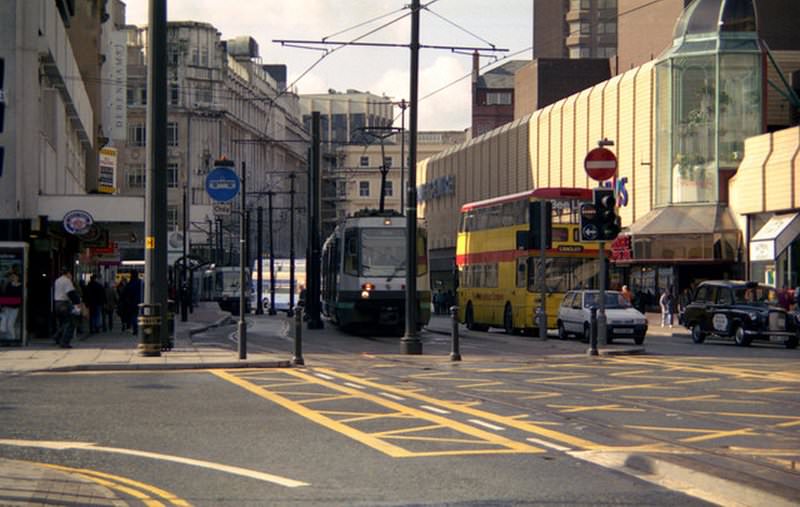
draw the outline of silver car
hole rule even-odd
[[[619,291],[605,291],[605,306],[607,322],[607,342],[611,343],[616,338],[630,338],[638,345],[644,342],[648,326],[646,317],[632,306]],[[590,331],[591,307],[597,307],[599,303],[597,290],[576,290],[567,292],[559,309],[557,325],[560,338],[565,339],[570,335],[581,336],[587,341],[590,337]]]

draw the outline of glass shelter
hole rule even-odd
[[[727,179],[736,169],[743,156],[744,139],[763,132],[764,55],[758,38],[754,0],[696,0],[684,10],[675,27],[672,46],[656,62],[656,127],[655,202],[657,207],[679,204],[717,204],[720,200],[720,183],[727,186]]]

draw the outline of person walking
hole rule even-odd
[[[124,288],[121,299],[120,304],[125,307],[125,312],[128,318],[128,324],[131,328],[134,336],[138,335],[138,306],[142,299],[142,284],[138,272],[134,270],[130,274],[130,280]]]
[[[105,298],[105,303],[103,307],[103,332],[109,332],[113,331],[113,316],[118,304],[118,294],[116,288],[108,282],[105,282],[104,286]]]
[[[661,308],[662,318],[661,327],[669,326],[671,328],[673,327],[672,322],[672,297],[668,289],[663,289],[662,293],[660,297],[659,302]]]
[[[96,275],[91,275],[90,280],[85,289],[85,302],[89,309],[89,334],[99,333],[103,325],[103,312],[106,297],[104,288],[97,280]]]
[[[56,335],[56,344],[64,348],[72,348],[71,342],[75,332],[75,309],[77,309],[77,314],[80,315],[80,298],[74,285],[72,279],[72,274],[68,266],[61,269],[61,276],[54,282],[54,308],[56,316],[58,320],[59,330]]]
[[[633,294],[627,285],[623,285],[621,289],[621,293],[623,297],[628,303],[628,304],[633,305],[633,301],[634,297]]]

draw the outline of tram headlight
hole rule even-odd
[[[374,284],[370,283],[363,283],[361,289],[362,287],[361,298],[364,299],[368,299],[370,296],[370,292],[375,288]]]

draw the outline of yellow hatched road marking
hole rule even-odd
[[[107,487],[121,491],[143,501],[148,505],[164,505],[161,503],[152,499],[147,495],[128,487],[115,484],[116,483],[125,484],[156,495],[176,506],[187,507],[191,505],[186,501],[169,492],[151,485],[123,477],[93,470],[73,468],[59,465],[41,463],[43,466],[65,472],[78,474],[88,479],[103,485]]]
[[[621,363],[634,364],[642,364],[667,368],[667,371],[681,371],[698,372],[708,375],[709,373],[725,375],[737,378],[765,381],[800,382],[800,374],[789,371],[754,370],[750,364],[750,368],[738,368],[734,366],[728,366],[713,364],[696,364],[689,362],[682,362],[674,360],[655,358],[637,358],[631,356],[627,357],[618,357],[610,360]]]
[[[333,371],[329,369],[319,369],[326,373],[347,380],[355,379],[361,381],[364,385],[416,399],[432,405],[437,405],[455,412],[459,412],[494,422],[523,431],[535,434],[574,446],[586,449],[595,449],[601,446],[593,442],[577,437],[542,427],[529,421],[522,421],[507,416],[503,416],[466,406],[437,399],[421,394],[373,382],[367,382],[350,375]]]
[[[724,416],[733,417],[761,418],[766,419],[789,419],[793,421],[797,421],[797,416],[795,415],[766,414],[756,413],[730,412],[702,411],[695,411],[699,414]]]
[[[393,457],[409,457],[498,453],[542,453],[542,449],[508,439],[457,421],[400,404],[369,393],[337,384],[299,371],[287,370],[283,373],[304,380],[309,383],[321,385],[348,395],[347,398],[360,398],[393,410],[446,427],[452,430],[472,436],[479,439],[471,444],[484,444],[481,440],[497,445],[506,449],[441,451],[427,453],[413,452],[389,443],[374,434],[366,433],[346,425],[304,405],[269,391],[262,387],[241,379],[225,371],[212,370],[213,374],[290,410],[316,423],[333,430]],[[358,382],[363,385],[370,385],[374,383],[359,378],[349,376],[346,380]],[[330,374],[326,369],[318,371]],[[408,395],[410,391],[400,391]]]
[[[796,420],[777,424],[776,427],[791,427],[800,425],[800,418]]]
[[[682,442],[687,442],[687,443],[711,440],[733,436],[756,436],[760,433],[754,432],[752,428],[742,428],[737,430],[721,431],[713,432],[703,435],[693,437],[689,437],[681,439]]]
[[[700,435],[691,437],[687,437],[679,440],[682,442],[690,443],[716,439],[731,436],[738,436],[742,435],[749,436],[756,436],[759,434],[754,432],[752,428],[743,428],[735,430],[716,430],[692,428],[659,427],[653,426],[625,425],[626,428],[665,432],[682,433],[696,433]]]
[[[559,409],[563,413],[573,413],[589,411],[601,411],[624,412],[644,412],[644,409],[636,408],[627,408],[623,407],[618,404],[611,404],[591,406],[565,405],[549,404],[546,406]]]
[[[521,399],[526,400],[533,400],[549,398],[562,397],[562,393],[542,392],[537,394],[533,394],[526,396],[521,397]]]
[[[541,378],[537,378],[531,379],[526,380],[527,383],[545,383],[557,381],[591,378],[593,375],[579,374],[566,374],[564,375],[560,375]],[[585,385],[583,384],[575,384],[578,385]]]
[[[609,387],[598,388],[591,390],[594,392],[607,392],[627,390],[643,389],[666,390],[672,390],[675,388],[671,386],[666,386],[659,384],[640,384],[638,385],[624,385]]]
[[[504,383],[499,381],[486,381],[488,382],[483,382],[467,384],[458,385],[457,388],[471,388],[486,387],[500,385],[504,385]]]
[[[778,393],[790,392],[792,393],[796,392],[796,388],[787,386],[773,386],[769,387],[750,389],[723,389],[723,391],[740,393],[755,394]]]
[[[438,424],[433,424],[429,425],[407,428],[403,428],[371,433],[371,435],[375,436],[384,437],[398,435],[405,433],[409,433],[432,430],[435,429],[440,429],[446,426]]]

